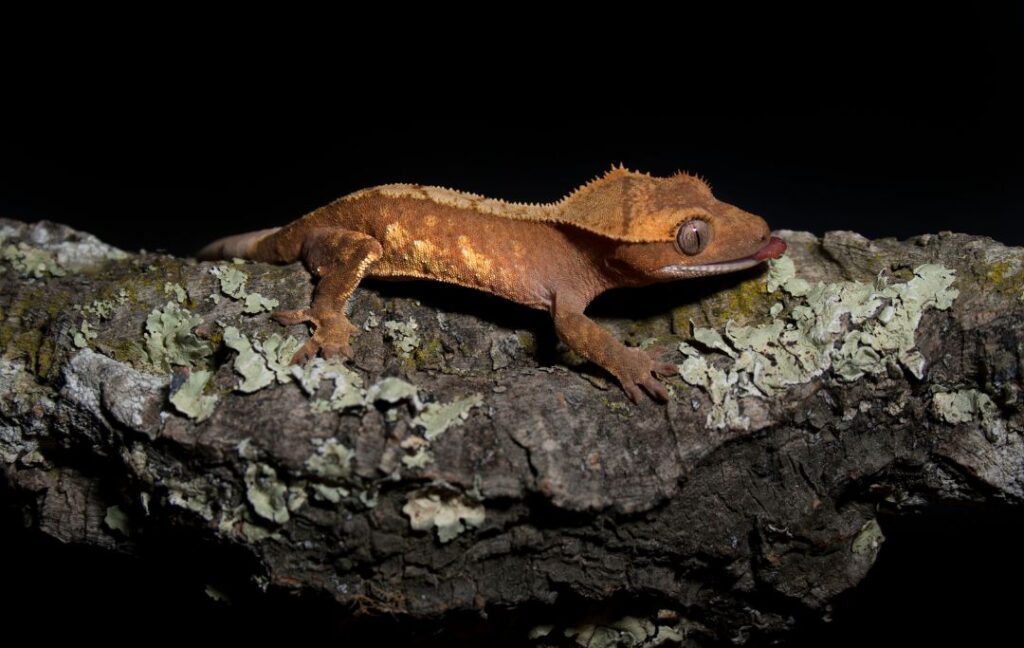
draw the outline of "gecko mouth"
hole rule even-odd
[[[660,268],[660,274],[667,278],[688,278],[706,276],[738,271],[752,267],[766,260],[777,258],[785,252],[787,246],[783,240],[777,237],[772,237],[759,251],[752,255],[738,259],[722,262],[698,265],[673,265]]]

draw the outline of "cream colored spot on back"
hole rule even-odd
[[[433,268],[437,266],[437,249],[435,245],[429,241],[418,239],[412,240],[412,249],[410,261],[417,270],[423,272],[428,272]]]
[[[461,254],[469,270],[476,275],[481,277],[489,275],[492,269],[493,261],[485,255],[480,253],[474,249],[468,236],[462,235],[457,238]]]
[[[437,247],[427,240],[416,239],[412,243],[414,251],[414,257],[419,260],[429,261],[433,259]]]
[[[405,248],[410,244],[411,238],[408,231],[399,223],[395,222],[386,226],[385,233],[385,242],[390,246],[394,248]]]

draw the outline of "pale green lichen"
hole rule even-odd
[[[879,374],[897,362],[918,378],[923,377],[924,359],[915,348],[914,334],[925,308],[948,309],[959,292],[951,287],[955,277],[953,271],[933,263],[917,267],[910,281],[891,285],[881,276],[874,285],[857,282],[818,283],[805,286],[798,282],[791,260],[773,260],[774,284],[794,296],[794,305],[788,316],[774,318],[770,323],[754,326],[739,326],[727,321],[724,336],[712,329],[694,327],[693,339],[706,348],[723,353],[725,363],[694,354],[690,345],[680,345],[680,351],[689,356],[679,368],[684,381],[707,390],[712,400],[712,410],[707,416],[708,427],[746,429],[750,421],[739,413],[739,396],[767,397],[791,385],[802,384],[827,371],[848,382],[869,374]]]
[[[282,336],[278,333],[274,333],[262,341],[254,340],[254,347],[262,353],[266,360],[267,366],[274,374],[278,382],[283,384],[289,381],[291,377],[292,358],[303,344],[291,336]]]
[[[700,351],[685,342],[680,342],[678,346],[678,350],[684,355],[689,357],[693,357],[700,356]]]
[[[709,348],[717,349],[734,358],[736,357],[736,352],[726,344],[720,333],[713,329],[694,327],[693,334],[694,339]]]
[[[344,498],[349,496],[350,492],[347,488],[340,486],[331,486],[313,482],[310,486],[316,499],[334,504],[338,504]]]
[[[251,393],[269,385],[275,380],[275,374],[267,368],[266,359],[259,353],[254,350],[248,338],[235,327],[229,326],[224,329],[224,342],[227,347],[238,352],[233,364],[234,370],[244,379],[235,389],[245,393]]]
[[[186,482],[172,479],[166,480],[165,485],[168,489],[168,504],[194,512],[207,521],[212,521],[214,517],[210,501],[214,496],[212,486],[205,480],[201,478],[196,478]],[[146,507],[148,512],[148,503],[144,503]]]
[[[999,408],[993,400],[986,393],[973,389],[966,389],[953,392],[940,392],[933,395],[932,404],[933,412],[943,421],[953,424],[967,423],[979,419],[986,436],[991,441],[995,441],[1003,437],[1006,431],[1006,422],[1001,418]]]
[[[116,531],[125,536],[130,536],[130,529],[129,518],[123,509],[117,505],[107,507],[104,519],[105,526],[112,531]]]
[[[485,519],[485,508],[478,503],[465,501],[460,497],[442,499],[438,494],[412,495],[403,507],[402,512],[409,517],[411,528],[415,530],[429,530],[436,527],[438,539],[443,543],[447,543],[471,527],[480,527]]]
[[[199,422],[209,418],[215,410],[215,406],[218,400],[217,395],[207,395],[203,393],[212,373],[204,370],[192,369],[184,383],[171,395],[169,400],[179,412]]]
[[[432,454],[429,451],[429,442],[421,437],[415,436],[411,436],[401,442],[400,447],[407,450],[412,449],[414,454],[402,456],[402,462],[407,468],[421,469],[434,461]]]
[[[941,392],[933,395],[933,411],[944,421],[954,424],[968,422],[972,420],[978,408],[978,395],[982,395],[988,400],[988,396],[975,390],[971,389],[952,392]]]
[[[485,498],[482,489],[482,478],[480,472],[474,472],[473,483],[471,488],[465,492],[466,497],[474,501],[482,503]]]
[[[852,553],[860,555],[876,553],[885,539],[884,535],[876,519],[871,519],[864,523],[858,533],[852,541],[851,548]]]
[[[213,601],[217,603],[230,604],[231,600],[229,596],[222,591],[211,584],[207,584],[204,588],[204,593]]]
[[[183,286],[179,283],[165,282],[164,287],[164,295],[173,295],[178,303],[184,303],[187,299],[187,294]]]
[[[91,341],[95,339],[98,335],[87,320],[83,319],[79,331],[74,334],[73,343],[76,348],[85,348],[89,346]]]
[[[375,490],[371,491],[367,490],[357,491],[357,499],[362,505],[368,509],[374,509],[378,504],[379,491]]]
[[[418,332],[418,324],[415,319],[410,318],[407,322],[390,320],[383,323],[388,338],[391,339],[396,350],[401,353],[408,354],[412,352],[421,342]]]
[[[611,628],[590,623],[587,623],[565,629],[563,633],[565,637],[572,639],[575,644],[583,648],[612,648],[618,646],[620,637],[619,633]]]
[[[251,543],[257,543],[267,539],[281,539],[280,534],[260,524],[253,516],[244,504],[230,509],[223,511],[217,525],[218,531],[223,534],[230,536],[240,535],[247,541]]]
[[[206,342],[198,338],[191,330],[202,323],[201,317],[182,308],[174,302],[168,301],[163,308],[157,308],[150,312],[147,318],[145,336],[146,348],[149,359],[152,364],[165,370],[170,370],[172,366],[193,366],[212,354],[212,350]]]
[[[796,297],[806,295],[812,286],[806,280],[796,277],[795,265],[791,257],[785,255],[769,263],[769,270],[766,280],[767,291],[771,293],[781,289]]]
[[[322,358],[314,358],[303,366],[292,366],[290,370],[292,376],[309,396],[316,396],[323,380],[333,380],[334,388],[327,399],[317,398],[312,403],[313,411],[322,412],[339,411],[364,404],[365,400],[362,388],[363,382],[361,377],[338,360],[326,360]]]
[[[273,298],[269,298],[254,292],[249,292],[246,288],[248,276],[243,272],[234,267],[221,265],[213,268],[209,271],[219,279],[221,292],[235,300],[243,300],[243,306],[242,313],[247,314],[255,314],[271,311],[279,305],[279,301]],[[216,305],[220,300],[220,296],[215,293],[209,297]]]
[[[322,479],[334,482],[342,482],[349,478],[351,471],[351,462],[356,454],[334,437],[323,440],[313,438],[312,442],[316,447],[315,453],[306,459],[305,466],[312,474]]]
[[[392,405],[404,401],[412,403],[416,410],[420,410],[423,406],[418,396],[418,391],[415,386],[397,377],[387,377],[368,387],[366,398],[367,403],[385,402]]]
[[[248,277],[245,273],[233,267],[224,265],[219,265],[210,269],[210,273],[219,279],[221,291],[226,295],[235,299],[243,299],[248,295],[245,287]]]
[[[0,258],[9,263],[13,269],[23,277],[41,278],[66,276],[66,271],[60,265],[54,256],[48,251],[31,246],[23,242],[15,244],[8,244],[0,248]]]
[[[688,357],[679,368],[680,376],[689,384],[703,388],[710,396],[712,403],[712,410],[706,417],[707,427],[747,429],[749,425],[749,418],[740,416],[737,395],[732,389],[739,379],[739,374],[735,371],[726,372],[709,363],[704,357]]]
[[[256,461],[259,456],[259,452],[257,448],[253,443],[251,438],[248,437],[236,444],[236,450],[240,458],[246,459],[250,461]]]
[[[677,646],[682,644],[684,640],[684,634],[674,627],[667,625],[658,625],[656,634],[648,645],[653,648],[667,644],[671,646]]]
[[[19,463],[24,466],[50,467],[51,466],[44,456],[39,452],[38,448],[34,448],[17,459]]]
[[[287,496],[288,492],[288,487],[277,479],[277,474],[273,467],[262,463],[255,463],[248,466],[245,473],[246,497],[256,515],[268,521],[278,524],[284,524],[290,519]]]
[[[317,414],[325,414],[333,411],[331,404],[327,399],[322,399],[318,398],[310,401],[310,407],[311,411]]]
[[[279,306],[279,300],[272,298],[267,298],[258,293],[250,293],[245,296],[243,309],[243,313],[248,314],[257,314],[261,312],[268,312]]]
[[[554,624],[539,624],[530,629],[527,634],[527,639],[534,640],[548,636],[554,628]]]
[[[108,299],[102,300],[98,299],[83,307],[82,310],[85,314],[95,317],[101,320],[106,320],[110,318],[116,310],[118,306],[127,302],[128,294],[126,289],[122,288],[113,299]]]
[[[470,395],[456,399],[447,403],[428,403],[423,409],[411,422],[415,425],[423,426],[426,440],[432,440],[454,425],[459,424],[468,418],[470,409],[483,405],[483,398],[481,394],[475,393]]]
[[[146,453],[146,447],[142,444],[133,444],[130,449],[122,447],[121,455],[126,464],[131,467],[136,476],[146,481],[150,479],[151,473],[147,470],[149,459]]]
[[[307,483],[303,480],[292,485],[288,486],[286,497],[286,505],[289,512],[294,512],[301,508],[307,502],[308,498],[306,489]]]
[[[657,629],[655,625],[652,621],[632,616],[626,616],[608,624],[612,629],[617,630],[621,633],[625,633],[629,637],[622,637],[634,645],[639,645],[646,641],[650,638],[655,636]]]
[[[224,343],[231,349],[237,352],[233,368],[244,379],[235,389],[245,393],[252,393],[275,382],[286,383],[292,376],[291,358],[301,345],[296,339],[290,336],[285,338],[275,333],[262,342],[257,339],[251,340],[234,326],[226,326],[224,330]]]
[[[563,631],[563,635],[574,640],[577,645],[589,648],[612,648],[620,646],[645,646],[661,644],[664,640],[653,643],[662,628],[672,630],[666,626],[657,626],[652,620],[631,616],[626,616],[612,621],[600,623],[586,623],[567,628]]]

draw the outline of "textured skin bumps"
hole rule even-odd
[[[559,337],[573,350],[615,376],[631,399],[638,402],[644,391],[662,401],[668,395],[655,376],[673,373],[676,367],[635,348],[627,348],[584,314],[585,307],[598,295],[609,289],[740,270],[782,254],[786,245],[771,236],[762,218],[717,200],[704,180],[682,173],[661,179],[617,167],[554,203],[537,205],[511,203],[443,188],[408,184],[383,185],[354,192],[310,213],[284,227],[228,237],[212,243],[200,252],[200,258],[240,258],[279,263],[301,262],[320,280],[310,308],[274,314],[282,324],[312,323],[313,337],[294,355],[296,363],[318,354],[351,356],[350,337],[357,331],[344,314],[345,303],[364,276],[387,279],[424,278],[486,291],[530,307],[550,311]],[[688,255],[677,241],[682,226],[694,220],[704,221],[700,231],[707,233],[696,252]]]

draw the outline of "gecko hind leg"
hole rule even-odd
[[[347,301],[367,270],[382,255],[382,246],[370,236],[358,232],[331,229],[317,231],[309,235],[303,246],[301,258],[308,270],[319,278],[310,307],[305,309],[276,311],[271,316],[282,325],[309,323],[314,327],[311,337],[293,356],[292,363],[300,364],[320,353],[326,358],[339,356],[352,357],[350,338],[358,329],[348,319],[344,312]]]

